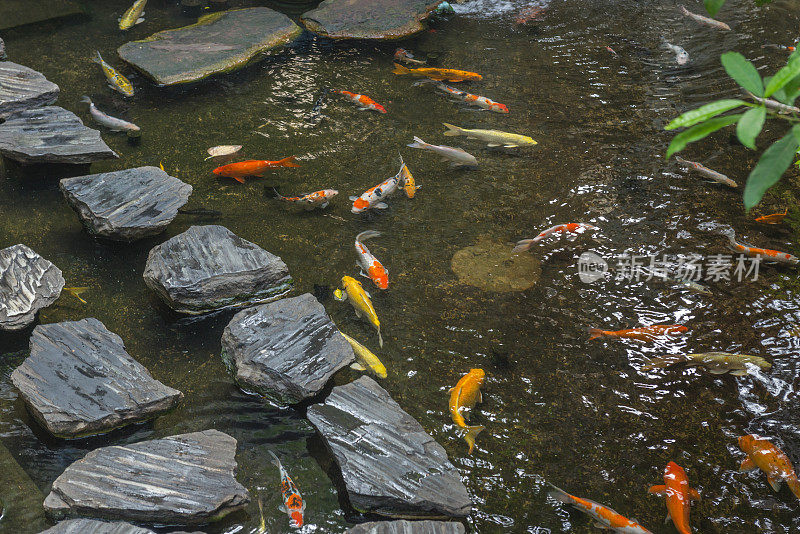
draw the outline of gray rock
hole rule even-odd
[[[194,315],[225,308],[245,306],[275,300],[290,291],[292,280],[285,264],[280,258],[237,236],[225,227],[217,225],[191,227],[186,231],[153,248],[149,254],[143,276],[146,284],[169,306],[177,312]]]
[[[30,68],[7,61],[2,61],[0,65],[0,119],[3,119],[17,112],[51,104],[57,100],[59,93],[59,87],[46,79],[44,75]],[[0,41],[0,59],[3,59],[2,41]]]
[[[396,521],[385,521],[364,523],[348,529],[344,534],[463,534],[466,532],[463,524],[456,522],[445,522],[425,520],[423,521],[414,521],[398,520]]]
[[[127,424],[152,418],[173,407],[182,399],[182,393],[152,378],[147,369],[136,361],[125,351],[122,339],[110,331],[97,319],[87,318],[79,321],[39,325],[33,331],[30,342],[30,356],[12,373],[11,378],[35,418],[52,434],[59,437],[72,438],[109,431]]]
[[[128,521],[148,524],[193,525],[214,521],[243,508],[250,502],[249,492],[235,480],[236,460],[236,439],[214,429],[119,446],[102,447],[91,452],[68,467],[53,483],[51,492],[44,501],[45,512],[55,518],[79,516]]]
[[[165,230],[192,193],[192,187],[156,167],[141,167],[118,171],[64,179],[60,180],[60,187],[69,204],[75,209],[90,233],[109,239],[121,241],[132,241],[157,234]]]
[[[21,330],[34,322],[38,311],[48,306],[58,299],[65,282],[60,270],[49,261],[43,258],[25,245],[19,244],[0,250],[0,331],[8,331]]]
[[[405,38],[424,30],[422,22],[432,14],[443,0],[324,0],[315,9],[301,15],[301,21],[308,30],[326,37],[336,39],[367,39],[390,40]]]
[[[235,315],[225,329],[222,338],[223,357],[235,373],[235,379],[243,389],[257,392],[281,403],[296,403],[319,393],[335,372],[353,362],[355,358],[352,348],[339,332],[326,313],[324,308],[311,293],[243,310]]]
[[[94,161],[117,158],[119,156],[103,142],[98,131],[84,126],[81,120],[73,113],[57,106],[48,106],[19,112],[8,117],[4,123],[0,124],[0,155],[25,164],[40,163],[87,164]]]
[[[89,519],[74,519],[60,522],[55,526],[40,533],[41,534],[156,534],[152,530],[140,527],[129,523],[121,522],[111,522]]]
[[[301,32],[301,28],[285,15],[264,7],[257,7],[213,13],[200,17],[197,23],[186,27],[159,32],[143,40],[126,43],[117,50],[121,58],[141,71],[159,85],[167,86],[197,81],[213,75],[240,69],[257,56],[277,47],[281,47],[296,38]]]
[[[313,405],[308,408],[307,417],[320,433],[339,465],[350,501],[356,510],[392,517],[465,517],[470,513],[472,504],[458,472],[448,459],[444,449],[371,378],[363,376],[352,383],[334,388],[324,403]]]
[[[4,42],[0,37],[0,60],[4,60],[7,59],[7,55],[6,55]]]

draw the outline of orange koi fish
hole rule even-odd
[[[741,450],[749,456],[742,461],[739,471],[750,471],[756,469],[760,469],[767,475],[768,481],[775,492],[779,491],[782,482],[786,482],[793,494],[800,499],[800,482],[789,459],[784,452],[768,440],[760,439],[753,434],[740,437],[738,441]]]
[[[472,72],[454,69],[434,68],[418,68],[410,69],[395,62],[393,73],[400,75],[409,75],[421,77],[425,77],[441,81],[457,82],[464,81],[477,81],[482,79],[482,75]]]
[[[311,193],[298,196],[289,197],[283,196],[275,189],[273,189],[279,200],[303,205],[306,210],[310,210],[316,208],[316,207],[323,208],[327,207],[331,199],[337,195],[339,191],[331,189],[322,190]]]
[[[399,48],[395,51],[394,58],[397,61],[404,62],[412,64],[424,65],[427,61],[419,60],[414,58],[413,54],[402,48]]]
[[[279,506],[279,510],[287,514],[291,519],[291,525],[296,528],[302,527],[304,522],[303,513],[305,509],[305,503],[298,489],[286,471],[277,457],[271,450],[267,449],[273,460],[273,463],[278,467],[281,479],[280,488],[285,503]]]
[[[754,220],[758,222],[766,224],[778,224],[782,222],[784,218],[788,215],[788,208],[782,213],[776,213],[759,217]]]
[[[565,232],[575,234],[581,234],[586,231],[598,229],[594,226],[586,223],[568,223],[554,226],[547,229],[538,234],[535,238],[529,239],[525,239],[518,241],[511,253],[517,253],[529,250],[531,249],[533,244],[537,243],[543,240],[547,237],[553,234]]]
[[[507,106],[483,96],[476,95],[454,88],[436,80],[427,79],[414,83],[413,86],[422,85],[428,83],[434,84],[437,89],[455,98],[454,102],[460,101],[482,108],[477,111],[487,110],[505,114],[509,113]]]
[[[641,341],[650,341],[662,336],[673,335],[678,335],[688,331],[687,327],[680,325],[651,325],[651,326],[615,331],[608,331],[596,328],[589,328],[590,340],[600,337],[615,337],[629,339],[635,339]]]
[[[359,110],[374,110],[383,113],[387,113],[385,108],[367,96],[346,91],[331,91],[346,96],[354,103],[359,106]]]
[[[244,178],[248,176],[262,176],[266,170],[279,167],[301,167],[295,161],[295,155],[275,161],[251,160],[228,164],[214,169],[213,173],[219,176],[232,178],[241,183],[245,183]]]
[[[369,230],[360,233],[356,236],[355,243],[355,247],[358,258],[358,265],[362,270],[362,275],[368,278],[380,289],[388,289],[388,271],[384,267],[362,242],[368,239],[380,236],[380,232]]]
[[[554,489],[548,493],[552,498],[563,503],[571,505],[580,511],[592,517],[595,521],[595,526],[602,529],[608,529],[614,532],[624,534],[652,534],[651,532],[634,521],[626,518],[612,509],[591,500],[577,497],[568,493],[552,484],[547,483]]]
[[[700,501],[700,496],[696,489],[690,487],[684,468],[671,461],[667,465],[663,476],[665,484],[651,486],[648,491],[652,494],[666,497],[666,503],[668,511],[668,518],[671,518],[676,529],[682,534],[691,534],[690,517],[690,507],[691,501]]]
[[[730,242],[730,248],[735,252],[741,253],[751,257],[761,256],[766,261],[793,265],[797,265],[800,261],[797,257],[787,253],[775,250],[758,248],[745,244],[737,242],[733,233],[727,235]]]
[[[455,386],[449,390],[450,394],[449,407],[453,422],[468,431],[464,436],[464,438],[469,446],[469,455],[473,452],[476,436],[486,428],[483,426],[467,426],[464,418],[460,412],[465,409],[472,409],[477,402],[482,402],[482,395],[480,389],[485,379],[485,372],[481,369],[471,369],[468,373],[461,378]]]
[[[401,175],[404,164],[401,156],[401,170],[394,176],[367,190],[360,197],[351,196],[350,200],[354,201],[351,210],[353,214],[361,213],[369,209],[385,209],[389,207],[382,199],[387,198],[396,192],[400,184]]]

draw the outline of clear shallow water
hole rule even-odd
[[[784,52],[760,48],[763,42],[789,44],[797,35],[799,3],[782,1],[760,10],[743,1],[731,2],[718,16],[734,29],[724,34],[680,17],[674,2],[554,0],[543,23],[527,28],[515,27],[513,18],[525,3],[475,0],[456,7],[459,14],[402,45],[420,54],[435,54],[438,65],[481,72],[485,77],[472,90],[509,105],[509,116],[461,111],[441,96],[390,73],[393,45],[356,45],[317,41],[306,35],[286,52],[236,73],[184,90],[159,90],[132,74],[138,95],[127,102],[107,89],[99,69],[88,61],[97,48],[113,66],[122,67],[114,52],[121,43],[190,22],[173,2],[149,0],[146,21],[123,36],[115,22],[129,2],[86,2],[92,19],[3,33],[11,59],[39,70],[63,88],[58,104],[90,120],[79,97],[86,93],[107,113],[133,121],[145,130],[141,147],[129,147],[123,135],[103,134],[122,159],[93,165],[92,172],[156,164],[195,187],[188,207],[222,211],[218,220],[179,215],[164,236],[121,247],[90,239],[58,190],[55,176],[35,176],[15,166],[5,167],[0,182],[0,248],[23,242],[62,268],[68,286],[90,286],[86,306],[66,295],[41,315],[42,323],[96,317],[124,339],[129,352],[162,381],[186,393],[179,409],[149,423],[86,441],[51,441],[33,425],[7,376],[24,358],[29,334],[1,337],[0,439],[44,494],[64,468],[92,448],[211,428],[238,438],[239,480],[263,500],[269,532],[289,532],[287,517],[279,513],[278,479],[265,449],[277,448],[308,503],[306,532],[342,532],[358,516],[346,510],[326,471],[330,461],[301,412],[273,407],[236,390],[221,361],[219,340],[230,313],[198,322],[177,321],[162,309],[140,279],[147,253],[154,245],[194,224],[218,223],[285,259],[301,293],[354,274],[353,238],[360,231],[373,228],[385,234],[368,245],[390,270],[390,290],[374,296],[387,343],[379,354],[390,371],[382,386],[445,447],[476,502],[469,523],[476,532],[594,532],[587,518],[548,501],[544,480],[633,516],[655,533],[669,533],[663,500],[645,494],[671,459],[682,465],[705,499],[691,511],[697,532],[788,533],[800,529],[797,500],[786,490],[774,495],[762,474],[738,474],[737,436],[750,431],[774,437],[796,464],[800,464],[800,425],[797,402],[800,303],[794,271],[766,266],[758,283],[712,284],[714,297],[695,295],[657,282],[579,282],[576,263],[581,251],[592,250],[607,258],[627,251],[639,254],[726,253],[718,228],[732,226],[743,239],[768,248],[795,249],[792,234],[783,227],[760,227],[744,214],[738,193],[709,186],[662,160],[670,136],[661,129],[676,113],[736,92],[719,65],[719,53],[735,48],[770,73],[785,61]],[[458,283],[449,266],[453,253],[486,237],[510,243],[556,223],[588,221],[602,230],[574,241],[549,241],[533,250],[543,263],[540,284],[522,293],[490,293]],[[752,353],[770,359],[774,368],[762,377],[715,377],[690,368],[648,373],[638,371],[647,356],[711,350]],[[449,419],[446,391],[471,367],[482,367],[488,375],[484,399],[471,420],[487,426],[471,458]],[[213,177],[204,149],[219,144],[243,144],[245,155],[265,160],[296,154],[302,165],[241,184]],[[387,211],[363,218],[350,215],[347,199],[397,172],[398,149],[423,187],[412,201],[397,195]],[[743,183],[754,157],[722,133],[685,153]],[[441,122],[526,133],[540,142],[535,148],[508,152],[485,148],[478,141],[443,137]],[[691,327],[688,336],[653,343],[587,340],[586,327],[620,328],[677,321]],[[304,119],[324,86],[365,93],[388,108],[388,115],[359,112],[346,101],[329,97],[320,126],[310,128]],[[405,148],[415,134],[432,143],[460,145],[479,158],[476,172],[452,171],[431,154]],[[341,192],[327,212],[300,213],[270,198],[272,185],[285,194],[331,187]],[[373,333],[350,309],[329,299],[323,303],[340,329],[377,349]],[[202,530],[209,532],[253,532],[259,525],[255,500],[248,510]],[[682,69],[659,43],[661,35],[689,51],[692,62]],[[785,207],[774,198],[762,213]],[[348,371],[335,379],[341,383],[357,376]]]

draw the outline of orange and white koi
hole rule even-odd
[[[304,522],[303,513],[306,505],[297,487],[282,465],[280,461],[277,457],[271,450],[267,449],[268,453],[272,456],[273,463],[278,467],[281,480],[280,487],[284,503],[279,506],[279,510],[285,513],[290,517],[292,526],[296,528],[302,527]]]
[[[748,471],[759,469],[766,474],[770,485],[775,492],[779,491],[782,482],[786,482],[793,494],[800,499],[800,483],[790,460],[782,450],[769,441],[751,434],[742,436],[738,440],[740,449],[748,455],[742,462],[739,471]]]
[[[358,234],[355,239],[355,247],[358,259],[358,265],[362,270],[362,275],[368,278],[380,289],[388,289],[388,272],[378,259],[375,257],[363,243],[365,240],[380,236],[382,233],[372,230],[368,230]]]
[[[251,160],[234,163],[218,167],[212,171],[215,175],[233,178],[241,183],[245,183],[244,178],[248,176],[262,176],[269,169],[281,167],[301,167],[295,161],[295,156],[290,156],[277,161],[255,160]]]
[[[476,436],[486,428],[483,426],[468,426],[466,423],[461,411],[465,409],[472,409],[477,402],[482,402],[482,394],[480,389],[485,379],[485,372],[481,369],[471,369],[467,374],[462,377],[454,387],[449,390],[450,394],[449,407],[453,422],[467,431],[464,438],[469,447],[469,455],[473,452]]]
[[[594,501],[572,495],[552,484],[548,483],[553,488],[549,493],[550,497],[562,503],[571,505],[577,509],[593,518],[597,527],[603,529],[608,529],[614,532],[624,534],[653,534],[635,521],[628,519],[615,511]]]
[[[415,59],[413,55],[408,51],[402,48],[398,48],[395,52],[394,57],[395,60],[406,63],[422,65],[426,64],[426,61]]]
[[[641,327],[616,331],[608,331],[596,328],[592,328],[588,329],[591,340],[601,337],[613,337],[629,339],[635,339],[641,341],[650,341],[662,336],[673,335],[678,335],[687,332],[688,328],[682,325],[653,325],[645,327]]]
[[[453,69],[437,68],[433,68],[427,67],[410,69],[395,62],[393,73],[400,75],[409,75],[430,78],[436,80],[453,82],[468,81],[477,81],[482,79],[482,75],[473,72]]]
[[[738,184],[733,180],[723,174],[703,166],[701,163],[687,160],[676,156],[676,161],[685,168],[692,170],[715,182],[725,185],[732,188],[737,188]]]
[[[472,94],[445,84],[436,80],[426,79],[412,85],[421,85],[429,83],[434,84],[435,87],[444,93],[449,95],[456,99],[455,101],[462,101],[470,105],[473,105],[481,108],[481,110],[487,110],[499,113],[507,114],[509,111],[506,105],[492,100],[486,97]]]
[[[366,95],[358,94],[347,91],[331,91],[345,96],[358,106],[360,110],[373,110],[382,113],[387,113],[385,108]]]
[[[511,253],[517,253],[526,251],[532,249],[532,245],[541,241],[553,234],[565,232],[579,235],[587,231],[599,229],[596,227],[586,223],[568,223],[554,226],[547,229],[538,234],[536,237],[529,239],[525,239],[518,241]]]
[[[396,192],[400,184],[402,169],[404,166],[401,156],[401,170],[394,176],[367,190],[360,197],[351,196],[350,200],[354,201],[351,210],[352,214],[358,214],[370,209],[385,209],[389,207],[383,200]]]
[[[666,466],[663,478],[665,484],[651,486],[648,491],[652,494],[666,497],[666,504],[668,511],[668,518],[671,518],[677,531],[683,534],[691,534],[690,517],[690,505],[692,501],[698,501],[702,499],[696,489],[690,487],[687,476],[683,468],[671,461]]]
[[[328,206],[331,199],[339,194],[337,190],[329,189],[322,190],[298,196],[288,197],[280,195],[277,190],[273,188],[279,200],[287,202],[296,203],[302,205],[307,211],[316,208],[324,208]]]
[[[754,220],[758,222],[766,224],[778,224],[782,222],[784,218],[788,215],[788,208],[782,213],[776,213],[759,217]]]
[[[400,156],[401,168],[399,173],[400,177],[401,185],[407,197],[412,199],[415,195],[416,191],[422,187],[415,185],[415,181],[413,176],[406,164],[404,162],[402,156]]]
[[[791,265],[797,265],[800,261],[796,256],[783,252],[775,250],[758,248],[742,243],[736,241],[733,233],[728,234],[730,250],[744,254],[750,257],[755,257],[760,256],[764,261],[780,263]]]

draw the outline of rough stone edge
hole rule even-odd
[[[50,265],[47,270],[54,269],[60,279],[61,287],[55,296],[50,299],[43,299],[47,303],[31,313],[24,314],[23,317],[32,316],[30,320],[24,322],[23,324],[0,327],[0,333],[5,332],[17,332],[26,329],[36,322],[39,311],[48,307],[59,299],[66,282],[63,276],[63,272],[54,264],[25,245],[20,243],[21,244],[13,245],[5,248],[10,248],[21,245],[27,248],[44,260],[50,263]]]
[[[307,12],[302,15],[299,20],[308,31],[320,36],[336,40],[372,40],[395,41],[401,40],[409,38],[425,29],[423,22],[429,18],[446,0],[435,0],[431,7],[424,13],[417,16],[415,20],[397,28],[393,28],[381,36],[373,35],[355,35],[331,34],[325,31],[321,23],[312,18],[307,18],[305,16],[320,8],[318,7],[313,10]],[[332,2],[337,0],[323,0],[328,2]]]

